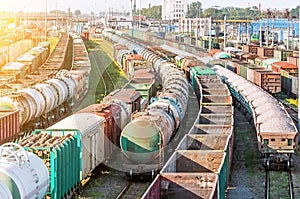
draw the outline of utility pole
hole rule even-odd
[[[269,21],[270,11],[271,10],[267,9],[267,23],[266,27],[267,25],[266,30],[266,45],[268,48],[269,42]]]
[[[288,21],[288,26],[287,41],[287,50],[289,50],[289,46],[290,46],[289,42],[290,32],[290,13],[288,9],[286,9],[285,12],[285,17],[287,17]]]
[[[45,41],[47,37],[47,0],[45,0]]]
[[[141,0],[140,0],[140,4],[139,15],[139,30],[141,30]]]
[[[260,34],[259,39],[260,43],[260,47],[262,47],[262,20],[260,15]]]
[[[226,47],[226,14],[224,17],[224,50]]]
[[[14,33],[16,33],[16,0],[14,0]]]
[[[211,51],[211,15],[209,18],[209,51]]]
[[[57,29],[57,24],[58,12],[57,7],[58,1],[57,0],[55,1],[56,9],[55,7],[56,11],[56,15],[55,22],[55,26]]]
[[[274,35],[275,37],[274,32],[274,28],[275,18],[275,14],[273,11],[272,16],[272,48],[274,45]]]

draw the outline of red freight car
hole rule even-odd
[[[78,113],[92,113],[102,117],[105,118],[104,127],[104,133],[106,137],[104,144],[105,144],[105,157],[109,157],[110,155],[114,150],[116,146],[119,147],[119,141],[121,133],[120,122],[121,124],[121,110],[119,106],[111,104],[106,106],[102,103],[103,104],[93,104],[77,112]]]
[[[19,110],[15,110],[13,111],[0,111],[0,144],[1,144],[15,140],[19,135],[20,131],[19,114]]]

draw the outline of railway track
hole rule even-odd
[[[103,88],[103,97],[105,96],[112,91],[116,89],[116,85],[109,71],[109,65],[105,65],[98,57],[101,57],[101,54],[97,51],[99,50],[94,50],[90,53],[91,55],[93,64],[95,64],[96,68],[95,72],[96,70],[97,75],[101,80]]]
[[[265,189],[265,199],[279,198],[284,199],[294,199],[292,176],[292,175],[290,170],[286,171],[274,171],[266,170]]]
[[[127,185],[123,188],[116,198],[119,199],[128,199],[141,198],[141,197],[146,190],[150,184],[152,182],[135,182],[129,181]]]
[[[298,110],[287,103],[285,101],[281,100],[280,100],[281,102],[284,106],[286,110],[287,111],[294,122],[297,128],[298,128]]]

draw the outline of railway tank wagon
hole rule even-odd
[[[180,123],[185,114],[188,97],[188,83],[182,73],[177,69],[176,65],[161,58],[157,55],[144,47],[109,31],[103,31],[104,35],[116,43],[125,45],[130,51],[142,55],[144,59],[152,63],[155,71],[163,86],[163,90],[157,98],[148,107],[146,111],[139,113],[134,118],[123,130],[121,135],[120,142],[124,160],[123,163],[124,171],[131,176],[134,174],[138,174],[150,172],[154,175],[157,171],[161,169],[163,162],[163,149],[169,142],[180,125]]]
[[[258,143],[258,149],[264,157],[264,166],[269,169],[275,166],[282,166],[282,165],[288,169],[293,166],[293,161],[290,155],[294,154],[298,143],[298,132],[296,127],[291,118],[286,111],[281,103],[279,102],[264,90],[232,72],[220,66],[216,65],[213,67],[226,83],[235,99],[237,104],[246,115],[249,120],[254,124],[256,131]]]
[[[24,150],[20,145],[13,143],[6,143],[0,146],[0,176],[1,180],[0,189],[0,197],[4,199],[14,199],[33,198],[42,199],[46,194],[48,188],[49,180],[49,176],[48,171],[46,166],[38,156],[30,152]]]
[[[11,125],[18,126],[18,130],[13,137],[18,137],[20,133],[26,134],[37,128],[45,128],[69,114],[72,108],[75,108],[85,96],[87,92],[89,83],[89,76],[91,65],[84,43],[79,41],[76,34],[71,34],[72,41],[74,42],[73,61],[70,70],[61,70],[64,66],[67,47],[69,43],[69,35],[63,33],[57,45],[45,63],[41,66],[33,73],[28,74],[25,78],[19,79],[13,83],[7,84],[14,88],[0,98],[0,108],[1,112],[19,110],[19,118],[17,123],[10,124],[6,124],[7,127]],[[40,48],[44,48],[47,53],[48,49],[47,43],[42,43],[39,45],[44,45],[45,47],[40,46]],[[7,133],[2,137],[11,136],[11,134]]]

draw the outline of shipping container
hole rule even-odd
[[[268,69],[271,70],[272,70],[272,65],[274,62],[278,62],[280,60],[272,58],[267,58],[269,59],[266,59],[262,61],[262,65],[263,67]]]
[[[274,50],[274,58],[281,61],[287,61],[287,57],[292,56],[293,56],[293,51],[285,50]]]
[[[288,72],[298,73],[298,65],[296,65],[283,61],[279,61],[281,62],[274,62],[272,65],[272,70],[275,72],[279,72],[280,74],[281,70],[284,70]]]
[[[257,54],[258,56],[263,57],[267,57],[271,58],[274,57],[274,48],[272,47],[258,47]]]
[[[254,61],[255,63],[255,65],[259,66],[263,66],[263,61],[269,58],[265,57],[256,57]]]
[[[81,181],[82,163],[82,149],[80,133],[78,130],[62,130],[57,129],[53,130],[36,130],[29,135],[22,138],[16,141],[17,143],[25,148],[25,150],[32,152],[41,158],[46,165],[49,171],[50,179],[50,185],[47,194],[50,198],[57,199],[67,197],[68,194],[78,187]]]
[[[243,49],[242,50],[249,53],[257,54],[257,53],[259,46],[257,45],[243,45]]]
[[[287,57],[287,62],[297,66],[299,65],[299,57]]]
[[[11,142],[13,141],[20,136],[20,129],[19,114],[19,110],[0,110],[0,145],[1,145],[7,142]]]
[[[256,68],[248,68],[247,71],[247,80],[248,80],[255,84],[271,93],[277,93],[281,91],[281,74],[277,72],[275,72],[271,70]]]

